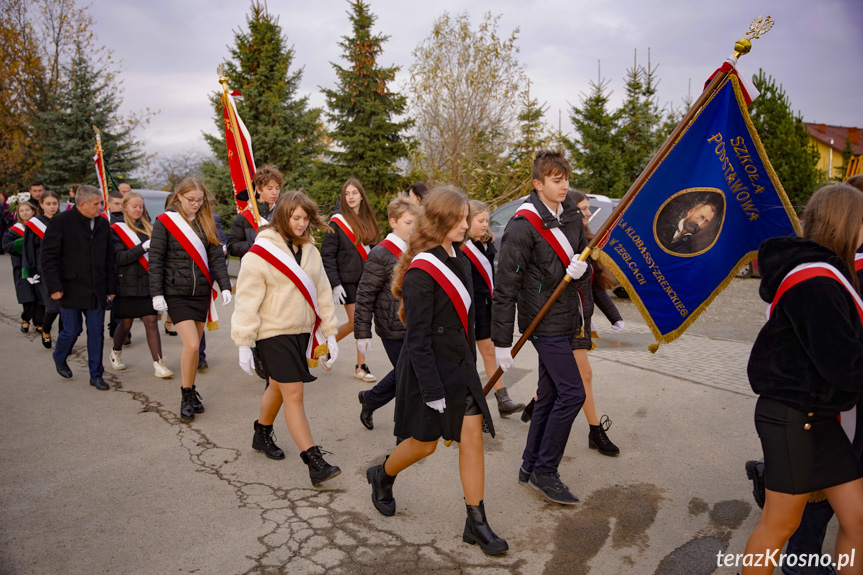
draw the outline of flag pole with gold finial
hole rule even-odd
[[[103,211],[107,210],[108,202],[108,189],[107,176],[105,168],[102,144],[101,143],[101,134],[98,126],[92,125],[96,139],[96,144],[94,150],[96,154],[95,160],[96,164],[97,177],[103,197],[104,202]]]
[[[242,140],[240,136],[237,118],[233,106],[229,100],[231,97],[228,88],[228,79],[225,75],[225,68],[223,63],[217,67],[217,72],[219,76],[219,81],[223,87],[223,93],[221,97],[222,103],[228,113],[231,132],[232,132],[240,163],[252,211],[256,222],[260,222],[260,215],[258,209],[255,193]]]

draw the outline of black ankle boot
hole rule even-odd
[[[367,477],[368,483],[372,485],[372,502],[376,509],[382,514],[386,516],[393,516],[396,510],[396,503],[393,496],[392,487],[396,477],[388,475],[385,471],[384,464],[367,469]]]
[[[254,433],[252,445],[253,449],[259,451],[263,451],[268,458],[277,460],[281,460],[285,458],[284,451],[278,447],[275,443],[276,438],[273,429],[273,425],[263,425],[256,421],[254,423]]]
[[[525,409],[525,405],[522,403],[515,403],[509,397],[507,388],[503,387],[502,389],[495,391],[495,396],[497,400],[499,413],[503,417],[505,417],[521,411]]]
[[[467,511],[467,516],[463,536],[463,541],[470,544],[479,544],[483,552],[489,555],[499,555],[505,553],[508,549],[508,545],[506,541],[495,534],[488,524],[484,508],[484,503],[482,500],[478,506],[474,506],[466,505]]]
[[[524,409],[521,416],[521,420],[524,422],[530,422],[535,405],[535,398],[530,400],[530,401]]]
[[[194,384],[191,388],[193,392],[191,402],[192,400],[192,405],[195,413],[201,413],[205,411],[205,409],[201,401],[202,397],[196,390],[196,386]]]
[[[195,391],[191,388],[181,387],[181,391],[182,395],[180,415],[182,419],[191,420],[195,419],[195,410],[193,406],[193,403],[195,399]]]
[[[309,467],[309,473],[312,484],[316,487],[328,480],[340,475],[341,471],[339,467],[331,465],[323,459],[323,453],[331,453],[322,451],[320,446],[314,446],[299,454],[302,460]]]
[[[365,405],[363,396],[364,392],[360,391],[358,394],[359,401],[362,407],[361,406],[360,420],[364,427],[370,430],[374,429],[373,416],[373,410],[368,409]]]
[[[590,425],[589,438],[589,447],[592,449],[597,449],[600,454],[611,456],[615,456],[619,454],[620,450],[614,443],[612,443],[606,434],[606,430],[610,428],[611,422],[607,415],[603,415],[598,426]]]

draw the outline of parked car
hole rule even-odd
[[[165,203],[168,197],[172,193],[160,190],[135,189],[134,191],[140,194],[144,200],[146,212],[151,221],[155,221],[155,218],[165,212]]]

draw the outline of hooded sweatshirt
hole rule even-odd
[[[752,389],[757,394],[774,399],[801,411],[830,415],[849,409],[856,404],[863,389],[863,326],[852,296],[843,284],[832,278],[816,277],[804,281],[787,290],[782,296],[755,341],[748,364],[748,375]],[[850,280],[849,271],[839,256],[824,246],[808,239],[783,237],[766,240],[760,247],[758,259],[762,277],[759,293],[764,302],[772,303],[781,282],[790,271],[800,264],[819,262],[831,264]]]

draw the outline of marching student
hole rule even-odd
[[[124,221],[111,224],[117,274],[116,279],[116,294],[112,304],[112,313],[118,321],[113,337],[113,345],[110,357],[111,366],[116,370],[127,369],[122,359],[122,347],[131,328],[134,318],[140,318],[145,326],[147,341],[152,357],[155,376],[159,378],[173,378],[173,373],[165,364],[162,353],[157,314],[153,306],[150,293],[149,262],[148,252],[150,247],[153,226],[144,215],[145,204],[143,198],[139,193],[130,191],[123,197],[122,206]]]
[[[379,512],[387,516],[394,515],[396,507],[392,489],[397,475],[408,467],[433,453],[441,437],[459,442],[459,468],[467,513],[463,535],[463,542],[478,544],[485,553],[492,555],[503,554],[508,548],[506,541],[496,535],[488,524],[484,507],[484,485],[483,418],[494,437],[494,428],[476,368],[476,354],[474,333],[471,276],[467,259],[459,248],[467,232],[468,200],[464,193],[454,188],[438,187],[427,195],[409,243],[394,272],[393,294],[403,302],[400,314],[406,326],[405,346],[397,365],[397,389],[394,430],[397,437],[405,437],[383,463],[366,470],[367,480],[372,486],[372,502]]]
[[[107,209],[110,223],[124,222],[124,206],[123,202],[124,198],[124,194],[119,191],[114,190],[108,193],[108,205]]]
[[[410,187],[405,194],[406,197],[412,201],[417,204],[422,204],[423,198],[428,190],[427,185],[423,182],[417,182],[410,186]]]
[[[834,556],[847,556],[863,546],[863,466],[837,415],[857,405],[863,386],[863,308],[855,266],[855,253],[863,244],[863,193],[851,185],[839,184],[819,188],[812,196],[805,209],[803,237],[768,238],[760,247],[758,257],[762,277],[759,294],[769,304],[768,319],[755,340],[747,367],[751,388],[758,396],[753,420],[763,449],[765,499],[760,521],[748,539],[744,552],[750,556],[775,556],[797,528],[810,494],[822,490],[840,521]],[[743,575],[772,574],[774,566],[759,566],[743,566]],[[858,561],[841,569],[842,574],[863,574],[863,562]]]
[[[331,285],[335,305],[344,305],[348,318],[347,322],[339,327],[336,341],[340,341],[354,331],[354,313],[357,289],[371,245],[377,243],[380,231],[364,190],[358,179],[350,178],[343,184],[339,202],[342,212],[333,215],[330,221],[331,231],[325,232],[320,253]],[[370,383],[377,381],[365,363],[365,356],[357,349],[357,361],[354,375],[356,379]]]
[[[35,208],[28,201],[23,201],[15,207],[15,222],[2,236],[2,249],[10,254],[13,267],[13,277],[17,300],[22,307],[20,332],[28,334],[31,322],[38,328],[41,328],[44,312],[40,297],[34,285],[22,277],[22,259],[23,245],[26,228],[24,224],[36,214]]]
[[[255,195],[258,200],[257,204],[259,214],[262,219],[260,223],[256,222],[250,205],[234,219],[227,241],[227,254],[242,258],[251,247],[255,240],[258,227],[267,224],[266,220],[274,206],[284,182],[283,176],[276,166],[268,163],[255,172],[253,184],[255,188]]]
[[[358,351],[366,357],[372,350],[371,325],[373,316],[375,329],[394,368],[370,390],[359,392],[358,396],[361,406],[360,421],[369,430],[374,429],[373,412],[395,398],[396,388],[395,368],[404,342],[405,328],[399,316],[400,301],[393,296],[391,289],[393,270],[406,248],[416,219],[420,211],[418,204],[404,197],[397,197],[388,204],[387,213],[392,232],[370,251],[363,274],[358,286],[354,322],[354,330]]]
[[[502,240],[492,312],[492,335],[497,363],[505,371],[514,365],[512,354],[513,323],[517,303],[519,328],[523,333],[566,275],[573,279],[537,327],[530,339],[537,352],[539,365],[538,391],[518,478],[520,484],[528,484],[552,501],[561,504],[575,504],[578,500],[560,479],[558,471],[573,423],[585,400],[584,386],[572,351],[572,338],[584,329],[580,294],[590,287],[584,278],[588,266],[577,257],[587,245],[581,213],[567,194],[570,165],[562,153],[542,150],[536,156],[533,166],[534,189],[507,225]]]
[[[31,284],[35,286],[40,301],[45,310],[40,329],[42,345],[47,349],[52,349],[51,330],[54,322],[60,314],[58,302],[50,297],[43,277],[41,255],[42,242],[49,222],[59,211],[60,201],[59,195],[51,190],[45,190],[39,201],[39,206],[42,212],[29,219],[25,224],[26,229],[24,237],[22,257],[22,277]]]
[[[468,237],[461,247],[471,264],[473,287],[473,299],[476,319],[475,326],[477,347],[482,357],[487,378],[491,378],[496,370],[495,352],[491,337],[491,324],[492,302],[494,287],[494,257],[496,253],[493,234],[489,230],[490,210],[484,202],[472,199],[469,203],[470,211]],[[522,403],[516,403],[511,400],[501,377],[494,385],[499,414],[503,417],[522,411],[526,406]]]
[[[253,449],[261,451],[270,459],[284,459],[284,452],[275,443],[273,423],[282,405],[288,429],[300,452],[301,459],[307,465],[313,487],[340,475],[340,469],[324,461],[322,448],[314,443],[304,409],[303,396],[304,383],[315,381],[308,369],[317,365],[323,355],[329,354],[329,367],[336,360],[338,349],[335,335],[338,329],[330,285],[322,266],[321,257],[314,245],[313,229],[326,229],[314,201],[301,191],[288,191],[277,200],[268,225],[260,227],[255,242],[243,259],[237,283],[237,301],[232,319],[232,338],[239,347],[239,365],[247,374],[254,375],[253,346],[269,379],[261,401],[258,420],[254,424]]]
[[[224,254],[213,217],[206,188],[198,178],[188,177],[181,181],[170,200],[167,211],[159,216],[153,228],[149,254],[150,291],[154,310],[161,312],[168,311],[183,344],[181,359],[182,395],[180,417],[189,421],[205,410],[195,386],[200,343],[205,323],[211,328],[216,328],[218,319],[214,303],[218,293],[213,286],[214,281],[220,285],[223,305],[228,305],[232,299]]]

